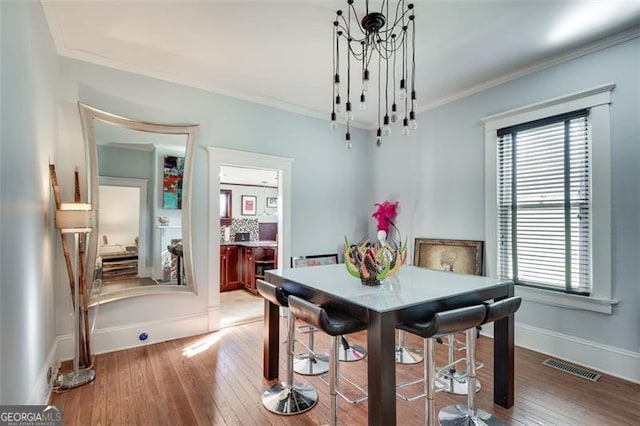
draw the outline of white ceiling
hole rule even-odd
[[[177,0],[95,1],[43,0],[43,5],[58,51],[62,55],[142,74],[301,113],[328,119],[331,109],[332,24],[337,9],[346,9],[346,1],[283,1],[267,0],[245,1],[191,1]],[[559,0],[427,1],[419,0],[415,2],[416,32],[417,91],[420,105],[419,112],[546,66],[640,35],[640,0],[597,1],[583,0]],[[375,108],[371,104],[367,111],[355,110],[357,127],[372,128],[377,120]],[[353,86],[360,87],[358,72],[353,72]],[[377,99],[375,88],[370,92],[369,99]],[[356,0],[356,5],[361,11],[364,1]]]

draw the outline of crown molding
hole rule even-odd
[[[328,114],[275,99],[251,94],[245,92],[226,89],[222,87],[200,82],[195,82],[188,79],[148,68],[136,66],[82,50],[66,47],[53,2],[43,1],[42,5],[58,54],[61,56],[161,80],[202,90],[268,107],[323,120],[329,122]],[[553,66],[640,37],[640,27],[636,26],[627,30],[562,54],[557,55],[474,86],[442,97],[420,106],[415,112],[419,114],[456,101],[499,85]],[[369,131],[376,130],[378,124],[355,120],[350,123],[351,127]],[[343,122],[338,123],[344,126]]]
[[[418,114],[447,104],[500,85],[505,83],[562,63],[617,45],[636,38],[640,37],[640,27],[635,27],[630,29],[566,53],[560,54],[512,72],[478,85],[472,87],[438,99],[432,102],[420,106],[416,111]]]

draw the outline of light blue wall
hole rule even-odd
[[[612,237],[613,298],[620,300],[612,315],[570,310],[530,302],[525,303],[517,315],[517,322],[635,352],[640,352],[640,293],[638,285],[640,281],[640,103],[640,38],[626,42],[520,78],[421,114],[418,118],[419,129],[407,138],[398,135],[399,128],[373,156],[374,170],[389,170],[376,175],[374,192],[379,200],[399,194],[401,213],[398,221],[401,229],[409,229],[413,237],[424,237],[485,240],[484,217],[484,129],[481,118],[486,116],[612,82],[616,84],[611,103]],[[404,165],[401,172],[390,172],[399,164]]]
[[[107,327],[207,312],[209,278],[208,265],[219,263],[219,252],[208,258],[208,204],[207,145],[293,158],[292,172],[291,253],[295,255],[335,252],[348,232],[353,239],[367,233],[367,219],[371,210],[371,182],[369,178],[370,148],[367,131],[353,130],[354,148],[349,151],[344,148],[342,131],[332,132],[327,121],[291,113],[204,91],[70,59],[62,59],[62,131],[66,139],[60,145],[65,151],[82,147],[82,138],[76,105],[78,100],[107,111],[148,121],[175,123],[200,123],[194,166],[193,206],[193,257],[199,293],[197,297],[183,296],[157,296],[114,302],[101,307],[97,327]],[[84,158],[81,154],[65,157],[66,167],[83,166]]]
[[[52,279],[55,266],[55,254],[60,242],[53,228],[53,209],[48,170],[49,160],[53,161],[57,139],[57,100],[59,61],[39,2],[0,2],[2,65],[0,197],[2,208],[0,216],[0,273],[0,404],[44,403],[47,358],[56,338],[53,287]],[[68,297],[69,293],[67,285],[59,287]]]

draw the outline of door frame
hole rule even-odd
[[[220,175],[220,169],[221,165],[247,167],[257,169],[277,170],[278,176],[278,232],[277,236],[278,252],[278,268],[284,268],[289,267],[284,260],[290,258],[291,234],[291,172],[293,159],[289,158],[244,151],[213,147],[207,147],[208,157],[208,196],[209,204],[208,267],[208,318],[210,331],[218,330],[220,326],[220,267],[219,263],[220,249],[220,220],[218,216],[219,209]]]
[[[151,276],[147,254],[150,244],[148,234],[149,219],[148,200],[148,190],[149,180],[147,179],[104,176],[99,176],[99,186],[103,185],[108,186],[139,188],[139,226],[138,267],[138,277],[147,277]]]

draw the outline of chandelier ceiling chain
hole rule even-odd
[[[407,135],[416,128],[415,111],[417,107],[417,99],[415,87],[415,26],[414,5],[410,3],[405,6],[405,0],[398,0],[393,20],[389,21],[389,1],[383,1],[379,12],[369,10],[369,1],[365,0],[365,15],[360,20],[354,5],[354,0],[347,0],[347,17],[341,9],[336,12],[336,18],[333,24],[333,78],[331,128],[337,128],[337,114],[342,113],[342,99],[340,95],[340,43],[346,43],[346,87],[345,118],[347,129],[345,136],[345,147],[351,148],[350,122],[354,119],[351,100],[351,58],[361,63],[362,83],[360,94],[360,110],[366,110],[366,95],[369,89],[370,79],[369,67],[374,55],[378,55],[378,126],[376,134],[376,146],[382,145],[382,137],[391,134],[391,123],[398,121],[398,105],[396,98],[397,53],[400,52],[400,79],[398,98],[404,106],[402,134]],[[384,106],[385,116],[381,117],[383,97],[381,91],[384,84]],[[389,88],[391,84],[391,115],[389,115]],[[410,100],[407,95],[410,83]],[[383,79],[383,60],[385,74]],[[355,23],[352,27],[352,15]]]

